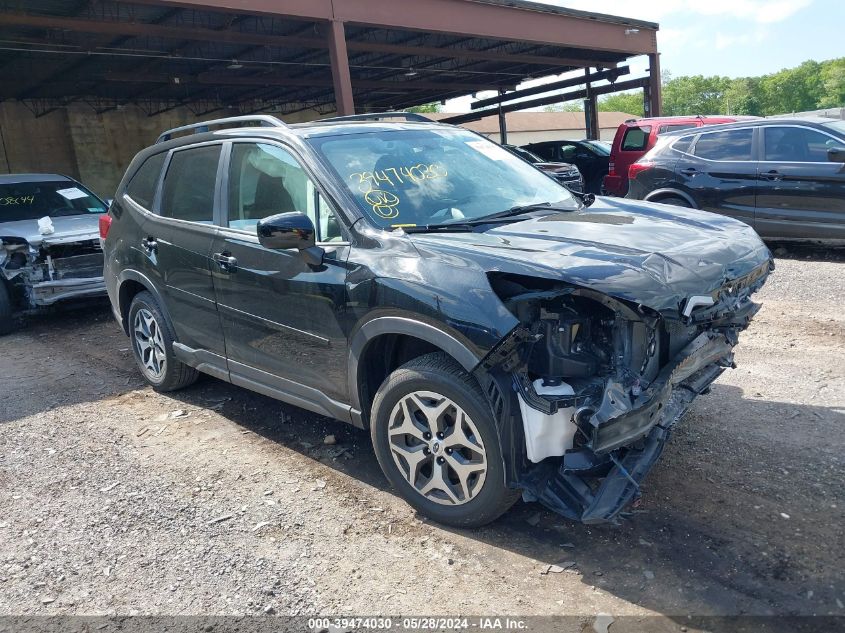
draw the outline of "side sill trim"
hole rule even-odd
[[[349,405],[335,401],[318,390],[235,361],[227,361],[224,357],[205,350],[197,350],[180,343],[173,343],[174,353],[179,360],[201,371],[217,378],[307,410],[363,428],[362,413]]]

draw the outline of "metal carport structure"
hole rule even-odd
[[[128,104],[140,105],[150,115],[185,106],[197,117],[223,111],[227,114],[272,111],[282,115],[308,110],[343,114],[400,109],[486,90],[508,93],[523,81],[586,68],[583,83],[598,75],[614,80],[626,70],[619,65],[632,56],[649,55],[649,75],[636,82],[644,88],[649,115],[660,114],[660,74],[656,40],[657,24],[518,0],[137,0],[13,0],[0,3],[0,100],[22,101],[37,117],[73,102],[87,102],[98,114]],[[594,100],[601,90],[587,86],[583,97]]]

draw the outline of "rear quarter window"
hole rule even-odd
[[[679,139],[672,144],[672,148],[677,151],[682,152],[689,152],[694,136],[688,136]]]
[[[126,189],[126,193],[134,202],[147,209],[152,208],[154,198],[162,167],[165,159],[166,153],[161,153],[148,157],[132,178]]]
[[[621,143],[621,151],[643,151],[647,148],[649,137],[651,130],[651,126],[643,126],[641,127],[631,127],[626,130]]]
[[[752,157],[752,145],[753,129],[748,128],[744,129],[732,130],[700,134],[694,149],[694,155],[708,160],[729,161],[750,161]]]

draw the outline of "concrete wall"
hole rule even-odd
[[[507,135],[509,144],[518,145],[523,145],[535,142],[554,140],[581,140],[585,138],[586,132],[584,128],[578,129],[569,129],[519,132],[508,131]],[[616,132],[617,128],[601,128],[599,136],[600,140],[612,141]],[[498,133],[484,134],[489,138],[497,142],[500,141]]]
[[[65,174],[78,179],[103,198],[111,198],[130,161],[137,152],[153,143],[162,131],[199,120],[188,110],[181,107],[150,118],[138,107],[127,106],[101,114],[84,104],[73,104],[37,118],[21,102],[0,102],[0,170],[4,173],[53,172]],[[317,117],[315,112],[305,111],[284,119],[289,122],[307,121]],[[226,116],[222,111],[201,118],[208,119]]]

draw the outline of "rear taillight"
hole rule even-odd
[[[101,239],[106,239],[111,226],[112,221],[112,217],[108,214],[101,214],[99,217],[99,233]]]
[[[646,161],[647,162],[635,162],[629,166],[628,176],[629,180],[635,179],[637,175],[654,167],[654,163]]]
[[[612,158],[609,162],[608,166],[609,170],[608,175],[615,176],[615,163],[613,159]]]

